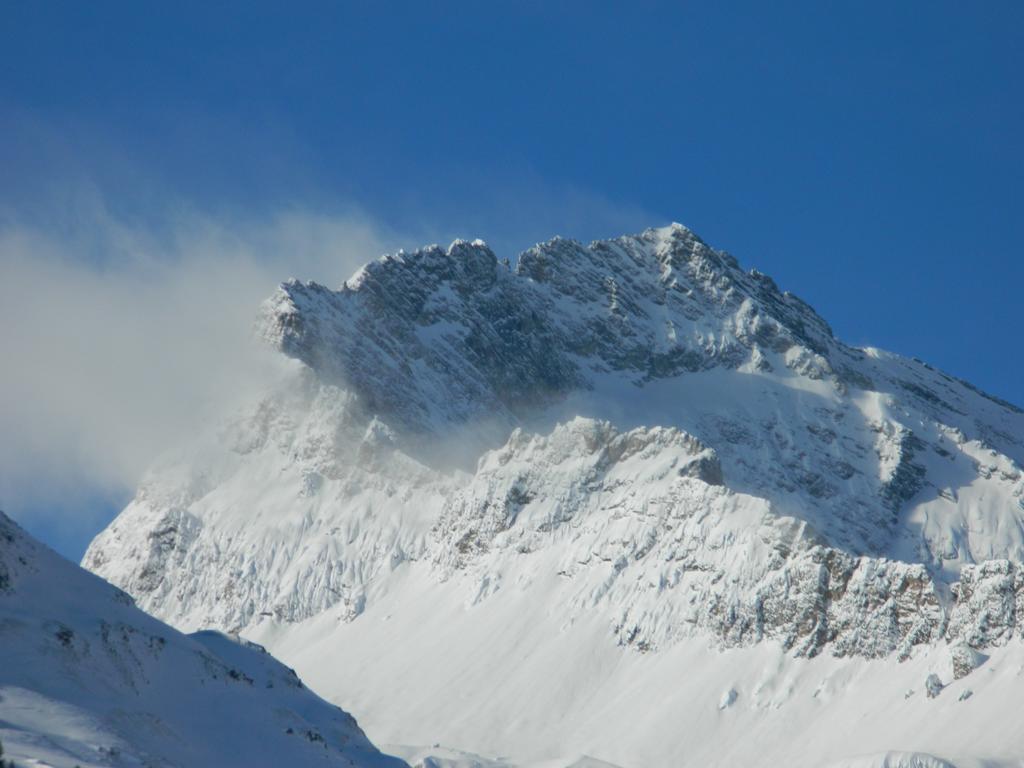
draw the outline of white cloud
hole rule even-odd
[[[251,339],[251,329],[258,305],[282,279],[293,276],[339,285],[361,263],[405,243],[356,211],[332,215],[286,210],[260,221],[206,216],[183,210],[137,226],[112,216],[94,195],[87,195],[45,228],[7,220],[0,228],[0,506],[18,516],[19,510],[53,508],[53,514],[68,514],[70,497],[129,492],[147,467],[163,450],[180,443],[272,374],[277,358]],[[78,520],[75,525],[97,526],[101,520]]]

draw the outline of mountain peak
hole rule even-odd
[[[651,655],[656,670],[690,641],[740,649],[770,644],[790,655],[904,659],[945,648],[995,649],[1024,634],[1024,529],[1024,413],[917,360],[844,345],[810,306],[679,225],[586,244],[559,237],[533,246],[509,270],[485,244],[462,241],[379,258],[336,291],[311,283],[287,282],[262,306],[262,333],[279,351],[302,362],[259,403],[216,434],[201,466],[190,459],[153,479],[90,548],[84,562],[135,595],[140,604],[190,627],[209,625],[254,633],[324,667],[326,651],[374,637],[359,671],[323,673],[337,691],[354,678],[366,697],[389,683],[374,655],[387,637],[421,636],[421,618],[430,626],[414,648],[392,646],[390,659],[405,669],[410,655],[439,675],[417,706],[450,697],[453,657],[487,670],[487,681],[514,679],[522,654],[511,638],[562,656],[529,682],[525,700],[490,685],[468,705],[452,705],[456,721],[475,722],[480,707],[503,706],[493,723],[508,723],[518,702],[536,703],[535,685],[593,652],[617,669],[627,654]],[[545,722],[565,722],[555,694],[540,704]],[[731,681],[713,698],[731,709],[737,694]],[[600,723],[617,723],[621,706]],[[579,691],[601,684],[587,677]],[[394,717],[384,701],[377,714]]]
[[[733,257],[712,249],[684,226],[676,224],[590,245],[555,237],[520,254],[513,274],[500,268],[497,257],[483,241],[455,240],[447,250],[436,246],[385,256],[366,265],[337,292],[313,284],[289,282],[263,307],[262,334],[285,353],[347,383],[407,427],[422,430],[438,424],[462,422],[484,411],[515,420],[527,408],[591,386],[594,376],[615,372],[637,383],[720,366],[735,368],[762,355],[762,348],[782,353],[798,344],[825,358],[845,349],[834,340],[827,324],[803,302],[779,291],[771,280],[743,272]],[[436,391],[460,393],[434,408],[427,402]]]

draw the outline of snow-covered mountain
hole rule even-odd
[[[188,455],[155,467],[128,508],[92,543],[83,564],[131,593],[144,608],[184,629],[212,626],[258,638],[391,742],[445,744],[523,760],[585,752],[624,766],[692,764],[820,764],[865,752],[905,749],[998,758],[1024,752],[1024,736],[960,739],[949,726],[976,712],[982,723],[1004,722],[990,711],[1009,686],[1006,665],[1017,662],[1024,617],[1024,411],[912,359],[844,345],[809,306],[677,225],[586,246],[559,238],[530,249],[510,267],[480,241],[387,256],[366,266],[338,290],[291,280],[263,305],[259,333],[294,362],[267,397],[199,440]],[[842,738],[825,725],[839,715],[876,726],[870,733]],[[931,673],[930,692],[971,680],[971,701],[922,693]],[[992,691],[981,691],[974,668],[988,658]]]
[[[134,766],[187,768],[266,765],[398,768],[406,763],[379,753],[349,714],[311,694],[292,670],[280,664],[258,645],[210,630],[186,636],[140,611],[127,594],[67,561],[31,538],[0,512],[0,734],[5,760],[14,760],[17,766]]]

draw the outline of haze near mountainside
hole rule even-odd
[[[303,671],[319,668],[344,646],[360,663],[320,672],[313,685],[359,711],[386,740],[417,744],[437,736],[461,747],[530,757],[586,751],[626,766],[684,759],[724,760],[726,738],[750,726],[719,714],[734,707],[779,710],[803,695],[818,708],[786,721],[784,734],[844,707],[868,707],[864,696],[827,705],[807,679],[785,685],[768,702],[736,692],[764,686],[756,662],[731,682],[721,653],[771,654],[777,676],[839,673],[794,657],[846,658],[846,669],[894,679],[932,669],[950,684],[1020,633],[1024,617],[1024,411],[917,361],[841,343],[811,307],[678,225],[584,246],[561,238],[536,246],[508,267],[479,240],[384,257],[367,265],[338,290],[290,280],[263,305],[260,335],[296,362],[260,403],[199,440],[189,455],[153,469],[126,510],[93,542],[82,564],[129,591],[147,609],[182,628],[216,626],[259,638]],[[680,659],[698,657],[723,673],[700,692],[716,725],[683,737],[625,726],[640,668],[684,675]],[[876,727],[873,748],[968,749],[943,729],[935,705],[912,744],[881,743],[903,732]],[[812,764],[847,757],[858,741],[833,740],[791,758]],[[664,693],[664,718],[697,717],[672,694]],[[419,685],[396,706],[394,682],[405,673]],[[1023,747],[1007,736],[985,747],[991,757]],[[553,669],[568,691],[526,700],[526,690],[549,692]],[[445,704],[418,718],[417,707],[441,695]]]

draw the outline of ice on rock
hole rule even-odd
[[[731,707],[736,701],[738,697],[737,691],[733,688],[728,688],[722,695],[719,701],[718,707],[721,711]]]
[[[934,698],[938,696],[945,687],[938,675],[934,673],[928,675],[925,681],[925,691],[928,698]]]

